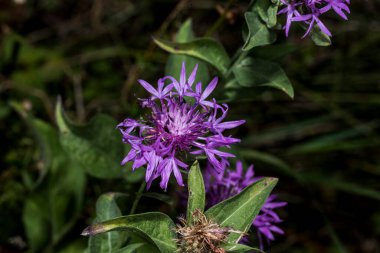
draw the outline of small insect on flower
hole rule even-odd
[[[211,93],[217,87],[218,77],[213,78],[203,91],[201,82],[194,84],[198,66],[196,65],[188,78],[186,75],[186,68],[183,62],[179,81],[171,76],[166,76],[158,80],[157,89],[144,80],[137,80],[151,95],[148,99],[141,99],[142,106],[151,110],[151,115],[142,120],[126,119],[117,126],[123,136],[123,141],[131,146],[131,150],[123,160],[122,165],[133,160],[132,170],[146,165],[145,179],[148,189],[155,178],[161,177],[160,187],[166,190],[170,176],[173,172],[178,184],[184,186],[180,168],[187,168],[189,163],[195,160],[195,155],[205,154],[209,162],[215,171],[222,172],[228,163],[227,158],[235,156],[229,153],[218,150],[222,147],[229,148],[231,144],[238,143],[240,139],[224,136],[223,131],[234,128],[244,123],[244,120],[223,122],[227,115],[228,108],[226,104],[217,104],[215,99],[207,100]]]
[[[183,217],[179,219],[181,224],[177,225],[176,231],[178,235],[177,243],[179,248],[179,253],[224,253],[225,251],[220,245],[226,240],[229,234],[234,233],[243,234],[242,232],[226,227],[222,227],[218,224],[213,222],[212,220],[208,220],[206,216],[198,209],[197,209],[192,213],[193,223],[189,225]]]

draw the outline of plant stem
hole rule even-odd
[[[133,203],[130,213],[130,215],[134,214],[135,212],[140,199],[143,191],[146,186],[146,182],[144,180],[141,184],[139,189],[136,195],[136,197]]]

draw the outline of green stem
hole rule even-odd
[[[143,181],[136,195],[136,197],[134,201],[131,209],[130,214],[131,215],[135,213],[136,209],[141,197],[143,191],[146,186],[146,182],[144,181]]]
[[[234,61],[233,59],[233,62],[230,67],[227,71],[225,77],[226,75],[226,79],[228,79],[231,74],[234,67],[239,63],[246,57],[248,53],[247,51],[243,51],[240,49],[239,48],[240,53],[239,51],[238,55]]]

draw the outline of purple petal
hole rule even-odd
[[[186,82],[186,71],[185,62],[182,62],[182,65],[180,77],[180,85],[184,85]]]
[[[158,96],[158,92],[154,89],[152,85],[151,85],[147,82],[145,80],[139,79],[138,82],[150,93],[154,96],[156,97]]]
[[[188,83],[190,87],[191,87],[195,80],[196,75],[198,67],[198,64],[196,64],[193,70],[188,79]]]
[[[207,98],[215,88],[218,82],[218,77],[215,77],[209,84],[204,91],[201,96],[201,100],[203,100]]]

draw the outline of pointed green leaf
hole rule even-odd
[[[155,38],[154,41],[157,45],[168,52],[175,54],[181,54],[194,57],[210,64],[217,69],[220,73],[225,74],[230,64],[230,59],[227,53],[223,47],[220,43],[214,40],[209,38],[205,38],[195,39],[189,42],[179,43],[171,42],[162,40]]]
[[[58,127],[60,131],[60,141],[64,149],[70,158],[82,165],[86,172],[94,177],[103,178],[117,178],[123,176],[123,171],[128,169],[120,167],[120,162],[123,156],[123,146],[119,134],[115,128],[118,123],[112,118],[103,114],[99,114],[92,118],[87,125],[82,126],[74,125],[66,116],[59,101],[56,108],[56,119]]]
[[[254,252],[259,252],[264,253],[264,252],[257,248],[254,248],[247,245],[234,243],[227,243],[222,245],[222,247],[227,251],[225,252],[232,253],[237,253]]]
[[[162,213],[157,212],[147,213],[134,215],[124,216],[103,222],[89,226],[81,234],[87,236],[92,236],[101,233],[120,230],[128,230],[133,232],[137,232],[142,235],[157,246],[161,253],[171,253],[176,251],[177,249],[175,242],[174,222],[166,215]]]
[[[205,206],[205,188],[202,174],[199,165],[198,161],[195,161],[193,165],[191,166],[190,171],[188,177],[188,190],[189,196],[188,194],[187,215],[187,220],[190,225],[192,222],[192,214],[196,209],[200,209],[203,213]]]
[[[245,17],[249,32],[245,43],[242,50],[246,51],[250,50],[255,47],[260,46],[267,45],[272,43],[276,40],[276,36],[274,32],[268,29],[265,23],[260,19],[259,15],[255,12],[246,12]]]
[[[209,76],[207,66],[207,64],[191,56],[175,54],[171,54],[168,59],[165,69],[165,74],[172,76],[178,80],[179,80],[182,66],[182,62],[186,62],[186,73],[188,77],[193,70],[197,63],[198,65],[198,69],[196,77],[195,82],[196,83],[200,82],[205,83],[209,80]],[[181,43],[188,42],[194,39],[194,35],[193,32],[191,19],[189,19],[183,23],[178,32],[176,36],[175,41]]]
[[[116,250],[121,248],[124,243],[126,239],[126,233],[118,231],[114,231],[109,233],[105,234],[96,235],[90,238],[88,247],[89,253],[104,253],[113,252]],[[96,203],[96,214],[95,223],[104,221],[121,216],[121,212],[116,202],[116,198],[124,196],[123,194],[119,193],[106,193],[99,197]]]
[[[250,227],[252,222],[259,212],[278,180],[275,178],[264,178],[247,187],[240,193],[212,207],[205,212],[205,215],[219,224],[224,227],[230,227],[243,232],[247,232]],[[228,238],[228,243],[237,243],[240,239],[242,234],[232,233]]]
[[[289,80],[282,68],[276,63],[264,60],[249,58],[245,58],[242,62],[238,64],[234,67],[233,72],[234,73],[239,85],[243,87],[267,86],[279,89],[286,93],[289,97],[294,98],[294,91],[292,85]],[[234,88],[233,86],[228,88]]]

